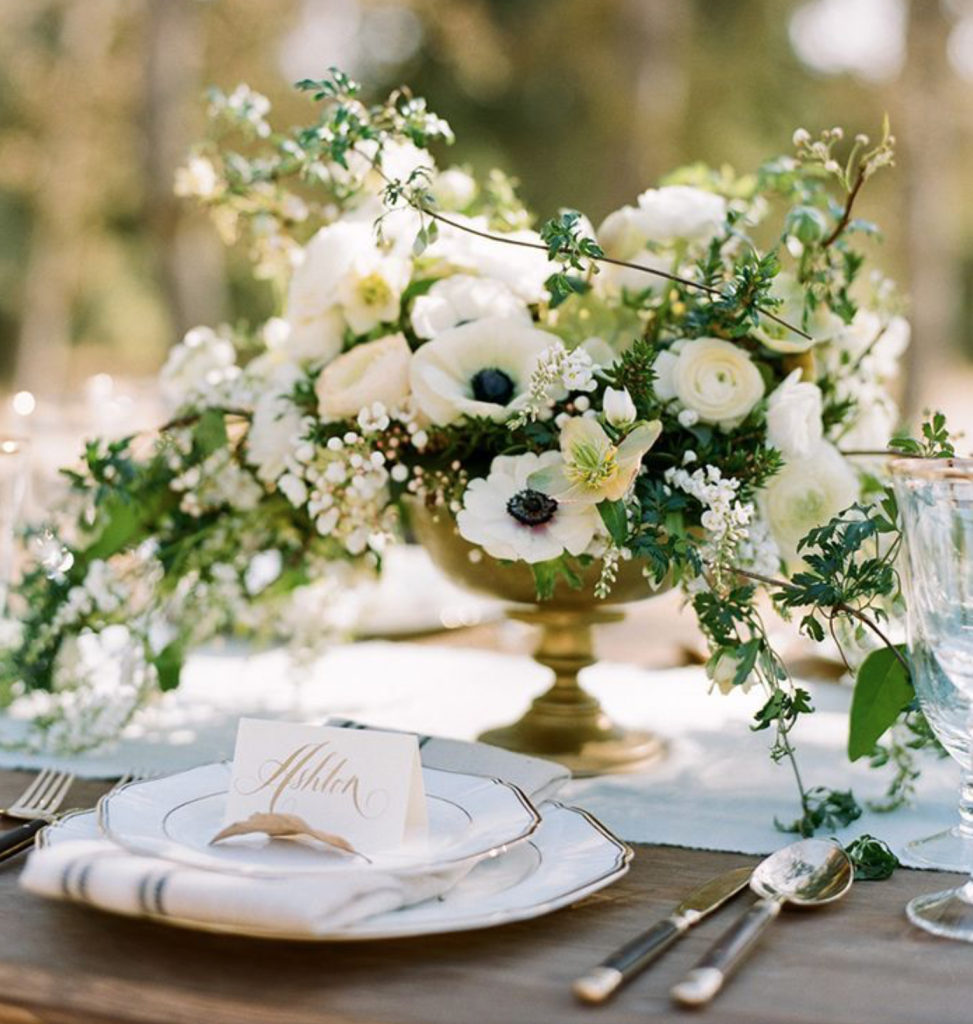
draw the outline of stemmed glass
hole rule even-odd
[[[5,612],[7,593],[13,572],[16,547],[16,527],[25,501],[28,484],[28,443],[24,438],[0,437],[0,620]]]
[[[973,697],[973,460],[950,459],[936,460],[902,459],[892,464],[893,481],[902,522],[908,565],[906,577],[910,639],[929,660],[928,671],[941,672],[969,702]],[[912,923],[938,935],[973,941],[973,876],[964,886],[914,898],[906,910]],[[973,716],[968,713],[966,736],[968,760],[973,749]]]

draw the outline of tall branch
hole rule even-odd
[[[822,248],[828,248],[839,238],[849,224],[854,203],[865,181],[865,166],[864,162],[858,170],[855,182],[848,194],[842,215],[833,230],[822,243]]]

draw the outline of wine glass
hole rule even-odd
[[[969,702],[973,696],[973,460],[953,459],[931,460],[901,459],[892,464],[893,481],[903,528],[908,569],[906,576],[910,641],[928,662],[921,670],[941,673]],[[915,898],[908,904],[907,913],[913,923],[937,935],[973,941],[973,876],[964,886]],[[967,762],[973,749],[973,717],[968,712],[966,732]]]
[[[970,757],[967,723],[970,715],[970,701],[944,672],[917,623],[909,622],[909,653],[915,690],[924,715],[937,739],[962,769],[958,823],[949,829],[910,842],[904,847],[910,864],[947,871],[962,872],[973,869],[973,761]]]
[[[16,547],[16,529],[26,497],[28,482],[28,443],[24,438],[0,437],[0,620],[5,612],[7,593],[13,572]]]

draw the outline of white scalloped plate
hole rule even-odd
[[[467,931],[535,918],[572,904],[621,878],[628,870],[633,852],[585,811],[553,802],[542,804],[543,822],[531,838],[503,854],[482,860],[460,883],[440,897],[357,922],[340,931],[314,936],[213,924],[204,920],[193,920],[149,914],[138,915],[166,924],[196,930],[286,941],[357,941],[391,939]],[[95,811],[69,816],[43,830],[37,838],[39,847],[72,840],[101,837]]]
[[[210,845],[210,841],[222,827],[231,766],[223,761],[161,778],[131,783],[108,794],[98,806],[101,831],[124,849],[200,868],[258,876],[311,875],[348,870],[347,854],[327,854],[308,845],[256,839]],[[423,768],[429,823],[428,835],[410,838],[394,849],[372,852],[360,868],[395,874],[425,873],[494,855],[527,839],[540,824],[540,816],[523,793],[514,785],[497,779],[431,768]]]

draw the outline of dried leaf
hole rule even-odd
[[[248,819],[228,825],[210,840],[210,846],[230,837],[258,833],[263,833],[273,838],[288,839],[311,838],[343,852],[356,856],[365,857],[343,837],[313,828],[303,819],[297,815],[276,813],[258,813],[251,815]]]

